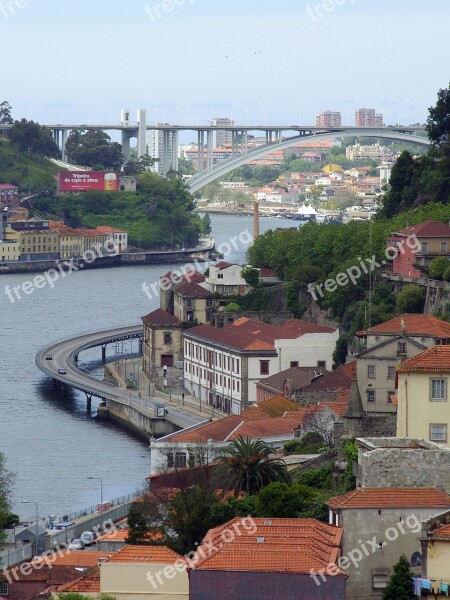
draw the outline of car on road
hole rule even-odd
[[[66,369],[62,368],[59,368],[58,370],[58,374],[65,374],[63,375],[67,374]]]
[[[46,360],[52,360],[52,356],[51,354],[47,354],[45,357]]]
[[[70,543],[68,547],[69,550],[83,550],[84,548],[84,543],[81,539],[77,538],[78,539],[73,539]]]

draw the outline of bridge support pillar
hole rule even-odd
[[[106,358],[106,344],[105,344],[101,346],[102,350],[102,362],[105,362]]]
[[[213,141],[214,137],[213,132],[212,130],[208,130],[207,133],[207,171],[210,172],[213,170]]]
[[[68,135],[68,130],[61,130],[61,144],[60,148],[61,152],[61,157],[62,161],[66,162],[67,160],[66,150],[66,146]]]
[[[143,352],[143,339],[141,338],[139,338],[139,353],[142,354]]]
[[[197,168],[198,172],[200,172],[204,171],[204,135],[205,131],[203,130],[199,130],[198,133],[198,148],[197,157],[198,163]]]
[[[74,360],[77,365],[78,363],[78,354],[74,356]]]
[[[146,127],[146,109],[138,109],[137,114],[138,128],[138,132],[137,149],[138,159],[145,155],[147,150]]]
[[[92,403],[92,394],[87,394],[89,393],[85,392],[86,394],[87,408],[87,412],[90,413],[91,413]]]
[[[133,138],[133,134],[128,131],[124,130],[122,130],[121,139],[122,148],[122,152],[124,157],[124,163],[128,162],[130,158],[130,140],[132,136]]]

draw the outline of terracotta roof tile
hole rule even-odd
[[[93,567],[97,565],[100,559],[111,556],[110,552],[90,550],[84,550],[80,551],[66,551],[61,555],[60,553],[55,557],[51,556],[51,563],[53,568],[59,566],[82,567]],[[44,558],[40,558],[33,562],[37,564],[47,563],[48,561]]]
[[[195,567],[204,570],[309,573],[310,569],[322,569],[330,563],[334,564],[338,556],[343,530],[312,519],[286,519],[254,518],[252,524],[239,517],[207,532],[195,559]],[[208,550],[211,545],[219,550],[212,554]],[[231,541],[228,532],[234,532]]]
[[[432,537],[435,538],[439,539],[443,541],[450,541],[450,524],[446,524],[436,529],[432,532]]]
[[[387,321],[368,329],[356,332],[356,336],[363,337],[369,334],[377,335],[375,334],[401,335],[404,328],[404,333],[409,336],[433,336],[437,338],[450,338],[450,323],[429,315],[410,313],[405,313]]]
[[[396,370],[400,373],[410,373],[414,372],[433,373],[450,373],[450,346],[444,345],[438,345],[430,348],[403,362]]]
[[[436,488],[358,488],[347,493],[327,500],[326,504],[332,508],[350,509],[391,508],[428,507],[450,507],[450,496]]]
[[[231,266],[239,266],[235,264],[237,263],[231,263],[225,261],[221,261],[212,266],[219,269],[220,270],[227,268]]]
[[[176,560],[184,558],[183,557],[165,546],[149,546],[127,545],[115,554],[105,562],[154,563],[174,563]]]
[[[393,235],[399,234],[401,235],[410,236],[414,235],[418,237],[450,237],[450,227],[448,224],[438,221],[434,221],[428,220],[420,224],[411,226],[400,230],[394,233]]]
[[[100,570],[98,566],[91,569],[89,569],[85,576],[82,576],[72,582],[61,585],[57,588],[58,593],[93,593],[100,594]]]
[[[158,308],[140,319],[144,322],[152,325],[165,326],[171,326],[180,325],[181,321],[175,316],[160,308]]]
[[[291,367],[273,375],[265,378],[261,380],[257,383],[257,387],[269,388],[282,394],[285,381],[289,379],[293,381],[294,389],[299,389],[310,384],[315,375],[321,372],[326,373],[329,371],[315,367]]]
[[[353,380],[356,379],[356,367],[357,363],[356,360],[352,362],[341,366],[339,368],[327,373],[314,381],[309,385],[302,389],[303,392],[316,392],[320,391],[335,392],[342,392],[349,391]]]
[[[181,296],[189,298],[210,298],[215,295],[209,291],[198,284],[198,283],[192,281],[190,282],[182,283],[176,287],[176,293]]]

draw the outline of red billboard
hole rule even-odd
[[[64,192],[68,191],[75,192],[81,192],[93,190],[110,191],[119,191],[119,173],[108,171],[67,171],[58,173],[58,183],[59,191]]]

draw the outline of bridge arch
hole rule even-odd
[[[256,148],[246,153],[237,155],[216,164],[212,171],[203,171],[191,177],[187,182],[190,192],[194,193],[206,185],[239,167],[254,159],[261,158],[275,150],[284,149],[299,145],[306,145],[313,141],[332,139],[340,137],[368,137],[388,139],[407,142],[427,147],[431,146],[428,138],[398,131],[386,131],[378,129],[363,129],[357,130],[353,129],[347,131],[345,130],[315,134],[303,135],[292,137],[280,142],[268,144]]]

